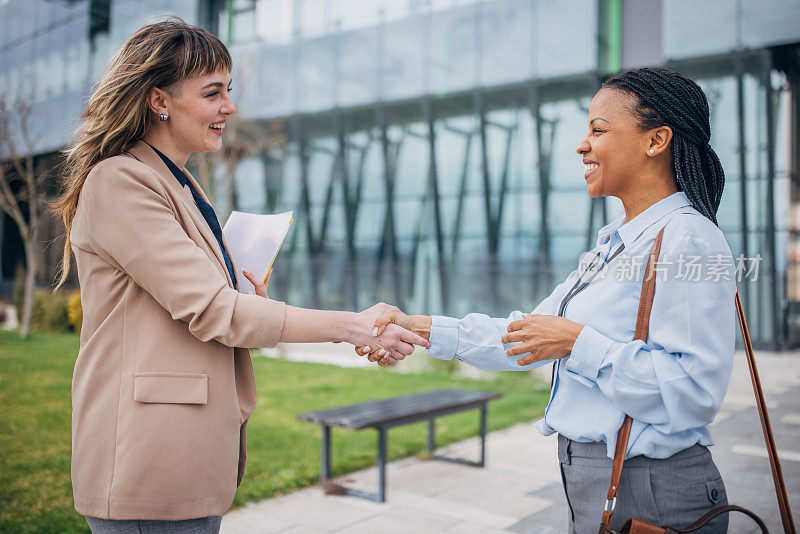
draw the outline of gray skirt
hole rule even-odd
[[[86,516],[85,518],[93,534],[218,534],[221,524],[221,516],[213,516],[193,519],[173,521],[159,520],[110,520]]]
[[[658,525],[668,525],[674,528],[684,528],[714,508],[728,504],[723,481],[707,447],[696,444],[664,460],[637,456],[625,461],[611,529],[618,531],[630,516]],[[559,434],[558,447],[561,473],[568,504],[570,532],[580,534],[597,534],[610,482],[612,460],[606,456],[606,444],[597,442],[587,443],[575,442]],[[714,534],[727,532],[728,514],[722,514],[696,533]]]

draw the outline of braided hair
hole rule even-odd
[[[724,186],[724,174],[719,158],[709,144],[710,136],[709,107],[707,99],[701,88],[693,81],[680,73],[662,68],[638,68],[620,72],[605,81],[601,87],[618,89],[635,96],[637,101],[632,110],[644,130],[667,126],[672,129],[672,166],[678,190],[685,193],[695,209],[717,225],[716,216]]]

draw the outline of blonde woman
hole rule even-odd
[[[372,337],[373,321],[389,306],[379,305],[359,313],[300,309],[266,298],[264,285],[245,272],[257,288],[258,296],[236,287],[233,260],[228,253],[212,206],[184,166],[191,153],[217,151],[222,147],[225,121],[236,111],[230,97],[232,60],[224,44],[215,36],[176,18],[139,28],[120,48],[92,93],[73,144],[68,148],[63,193],[56,206],[67,230],[62,283],[69,270],[71,251],[75,256],[83,306],[83,326],[72,386],[72,477],[75,509],[86,517],[92,532],[218,532],[222,514],[229,508],[245,469],[247,421],[256,404],[255,380],[248,347],[267,347],[282,342],[340,341],[383,348],[391,357],[402,358],[425,340],[400,328]]]

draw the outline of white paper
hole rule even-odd
[[[285,238],[292,222],[293,211],[272,215],[256,214],[233,211],[228,218],[224,227],[223,232],[226,243],[233,260],[237,267],[237,287],[242,292],[253,291],[253,285],[241,272],[242,268],[246,268],[260,279],[264,279],[268,270],[271,266]]]

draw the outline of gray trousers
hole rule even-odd
[[[93,534],[218,534],[221,523],[221,516],[214,516],[192,519],[175,521],[153,520],[113,520],[103,519],[86,516],[85,518]]]
[[[713,508],[728,504],[723,481],[707,447],[695,445],[664,459],[658,459],[636,456],[625,461],[612,522],[612,529],[618,531],[630,516],[661,526],[666,525],[676,528],[687,527]],[[606,457],[606,443],[580,443],[558,435],[558,448],[561,473],[568,504],[570,534],[596,534],[599,528],[610,482],[612,460]],[[714,534],[727,532],[728,520],[727,514],[723,514],[695,533]]]

